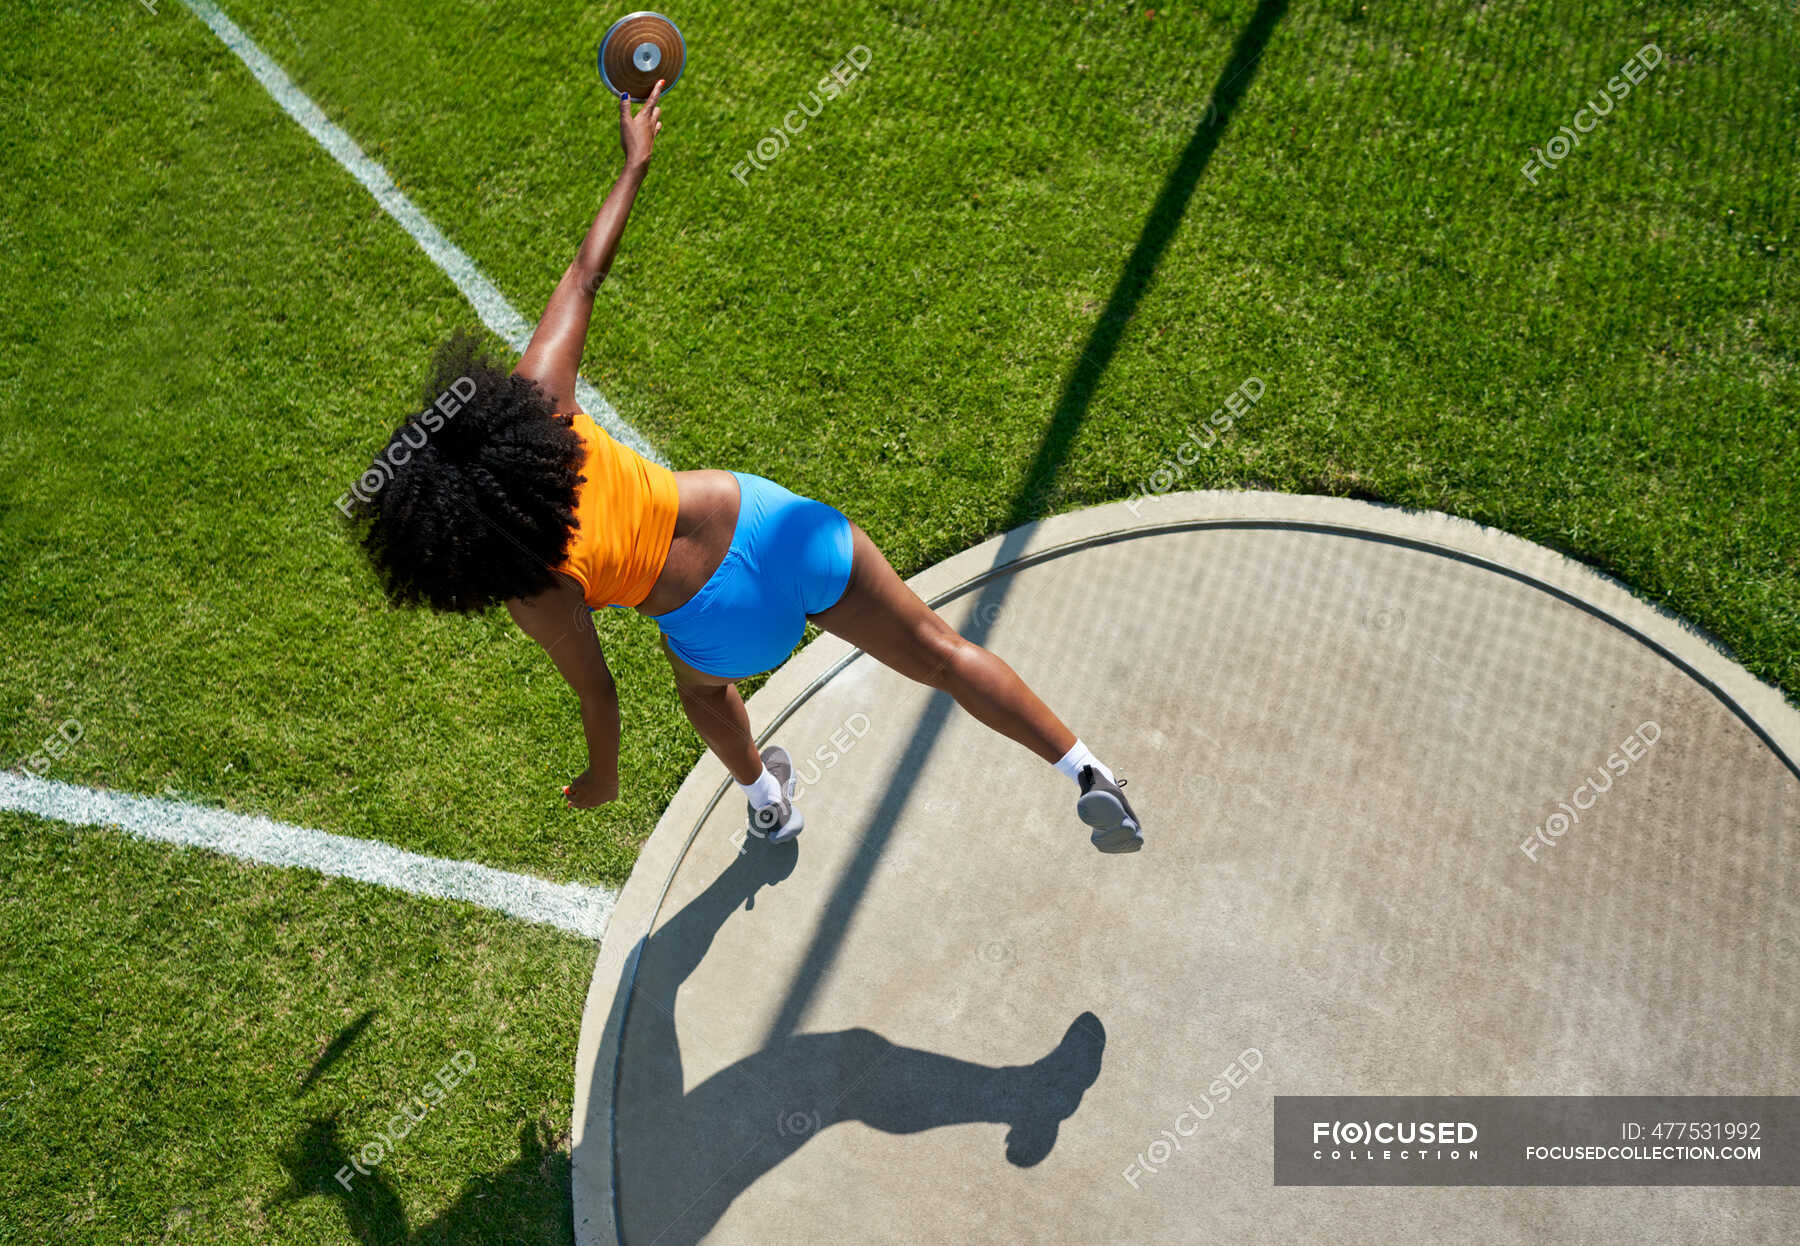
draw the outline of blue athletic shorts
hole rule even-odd
[[[808,615],[817,614],[838,603],[848,584],[852,563],[852,530],[849,520],[834,507],[798,495],[762,477],[734,472],[740,488],[739,514],[730,548],[716,571],[688,602],[665,615],[653,616],[674,655],[697,671],[727,679],[742,679],[777,667],[800,641]]]

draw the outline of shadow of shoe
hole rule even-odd
[[[1061,1123],[1075,1113],[1088,1087],[1098,1078],[1106,1041],[1105,1027],[1093,1012],[1084,1012],[1072,1022],[1061,1042],[1045,1058],[1023,1069],[1027,1114],[1013,1124],[1006,1138],[1006,1158],[1018,1167],[1032,1167],[1046,1158],[1056,1143]]]

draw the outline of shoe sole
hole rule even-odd
[[[772,844],[782,844],[795,838],[804,828],[805,823],[804,814],[792,803],[796,786],[796,777],[792,774],[790,760],[790,773],[784,794],[790,801],[790,817],[787,823],[771,833],[759,833],[752,827],[748,833]]]
[[[1082,795],[1077,804],[1078,815],[1084,823],[1094,828],[1089,840],[1100,852],[1111,854],[1137,852],[1143,847],[1141,827],[1127,813],[1123,804],[1115,794],[1098,789]]]
[[[796,808],[788,823],[771,834],[767,838],[770,844],[780,844],[793,840],[804,828],[805,822],[804,815]]]

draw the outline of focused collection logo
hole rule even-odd
[[[1360,1161],[1475,1160],[1480,1153],[1471,1145],[1479,1139],[1479,1127],[1468,1121],[1423,1121],[1409,1120],[1355,1121],[1331,1120],[1312,1123],[1313,1159]]]

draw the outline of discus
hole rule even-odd
[[[599,46],[598,66],[603,82],[614,96],[641,102],[648,99],[658,80],[665,80],[664,95],[675,86],[685,67],[685,42],[679,30],[669,18],[655,12],[640,11],[623,16],[611,26]]]

